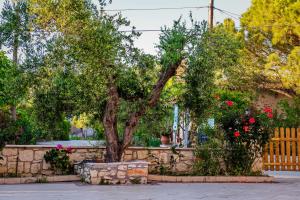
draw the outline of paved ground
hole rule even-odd
[[[111,186],[97,186],[83,185],[80,183],[44,184],[9,185],[0,185],[0,200],[124,200],[128,199],[133,200],[171,200],[175,199],[182,200],[192,200],[196,199],[215,200],[219,200],[223,199],[232,200],[300,200],[300,179],[285,179],[280,181],[282,183],[264,184],[181,184],[177,184],[163,183],[152,185]]]

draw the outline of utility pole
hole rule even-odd
[[[209,28],[212,29],[213,27],[214,13],[214,0],[210,0],[209,13],[209,18],[208,22],[209,24]]]

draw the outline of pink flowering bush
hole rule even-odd
[[[225,151],[224,157],[226,165],[226,169],[229,174],[238,175],[245,174],[249,174],[251,171],[253,163],[255,159],[260,157],[263,152],[263,148],[268,141],[270,136],[273,132],[273,112],[271,108],[267,107],[261,110],[259,110],[252,108],[247,108],[243,106],[240,106],[233,101],[227,100],[219,103],[219,105],[216,114],[217,121],[219,125],[220,130],[224,133],[224,145]]]
[[[56,147],[48,151],[44,156],[45,161],[48,163],[50,163],[52,170],[54,170],[56,174],[71,174],[73,171],[73,167],[70,161],[69,156],[72,152],[72,147],[69,147],[65,148],[60,144],[59,143]]]

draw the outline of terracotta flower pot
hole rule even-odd
[[[164,145],[166,145],[170,143],[170,139],[169,136],[162,135],[161,138],[161,143]]]

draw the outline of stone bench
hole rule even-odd
[[[142,161],[137,160],[137,161],[124,162],[106,163],[86,162],[84,161],[75,165],[75,172],[80,175],[81,179],[90,184],[146,184],[148,179],[148,162]]]

